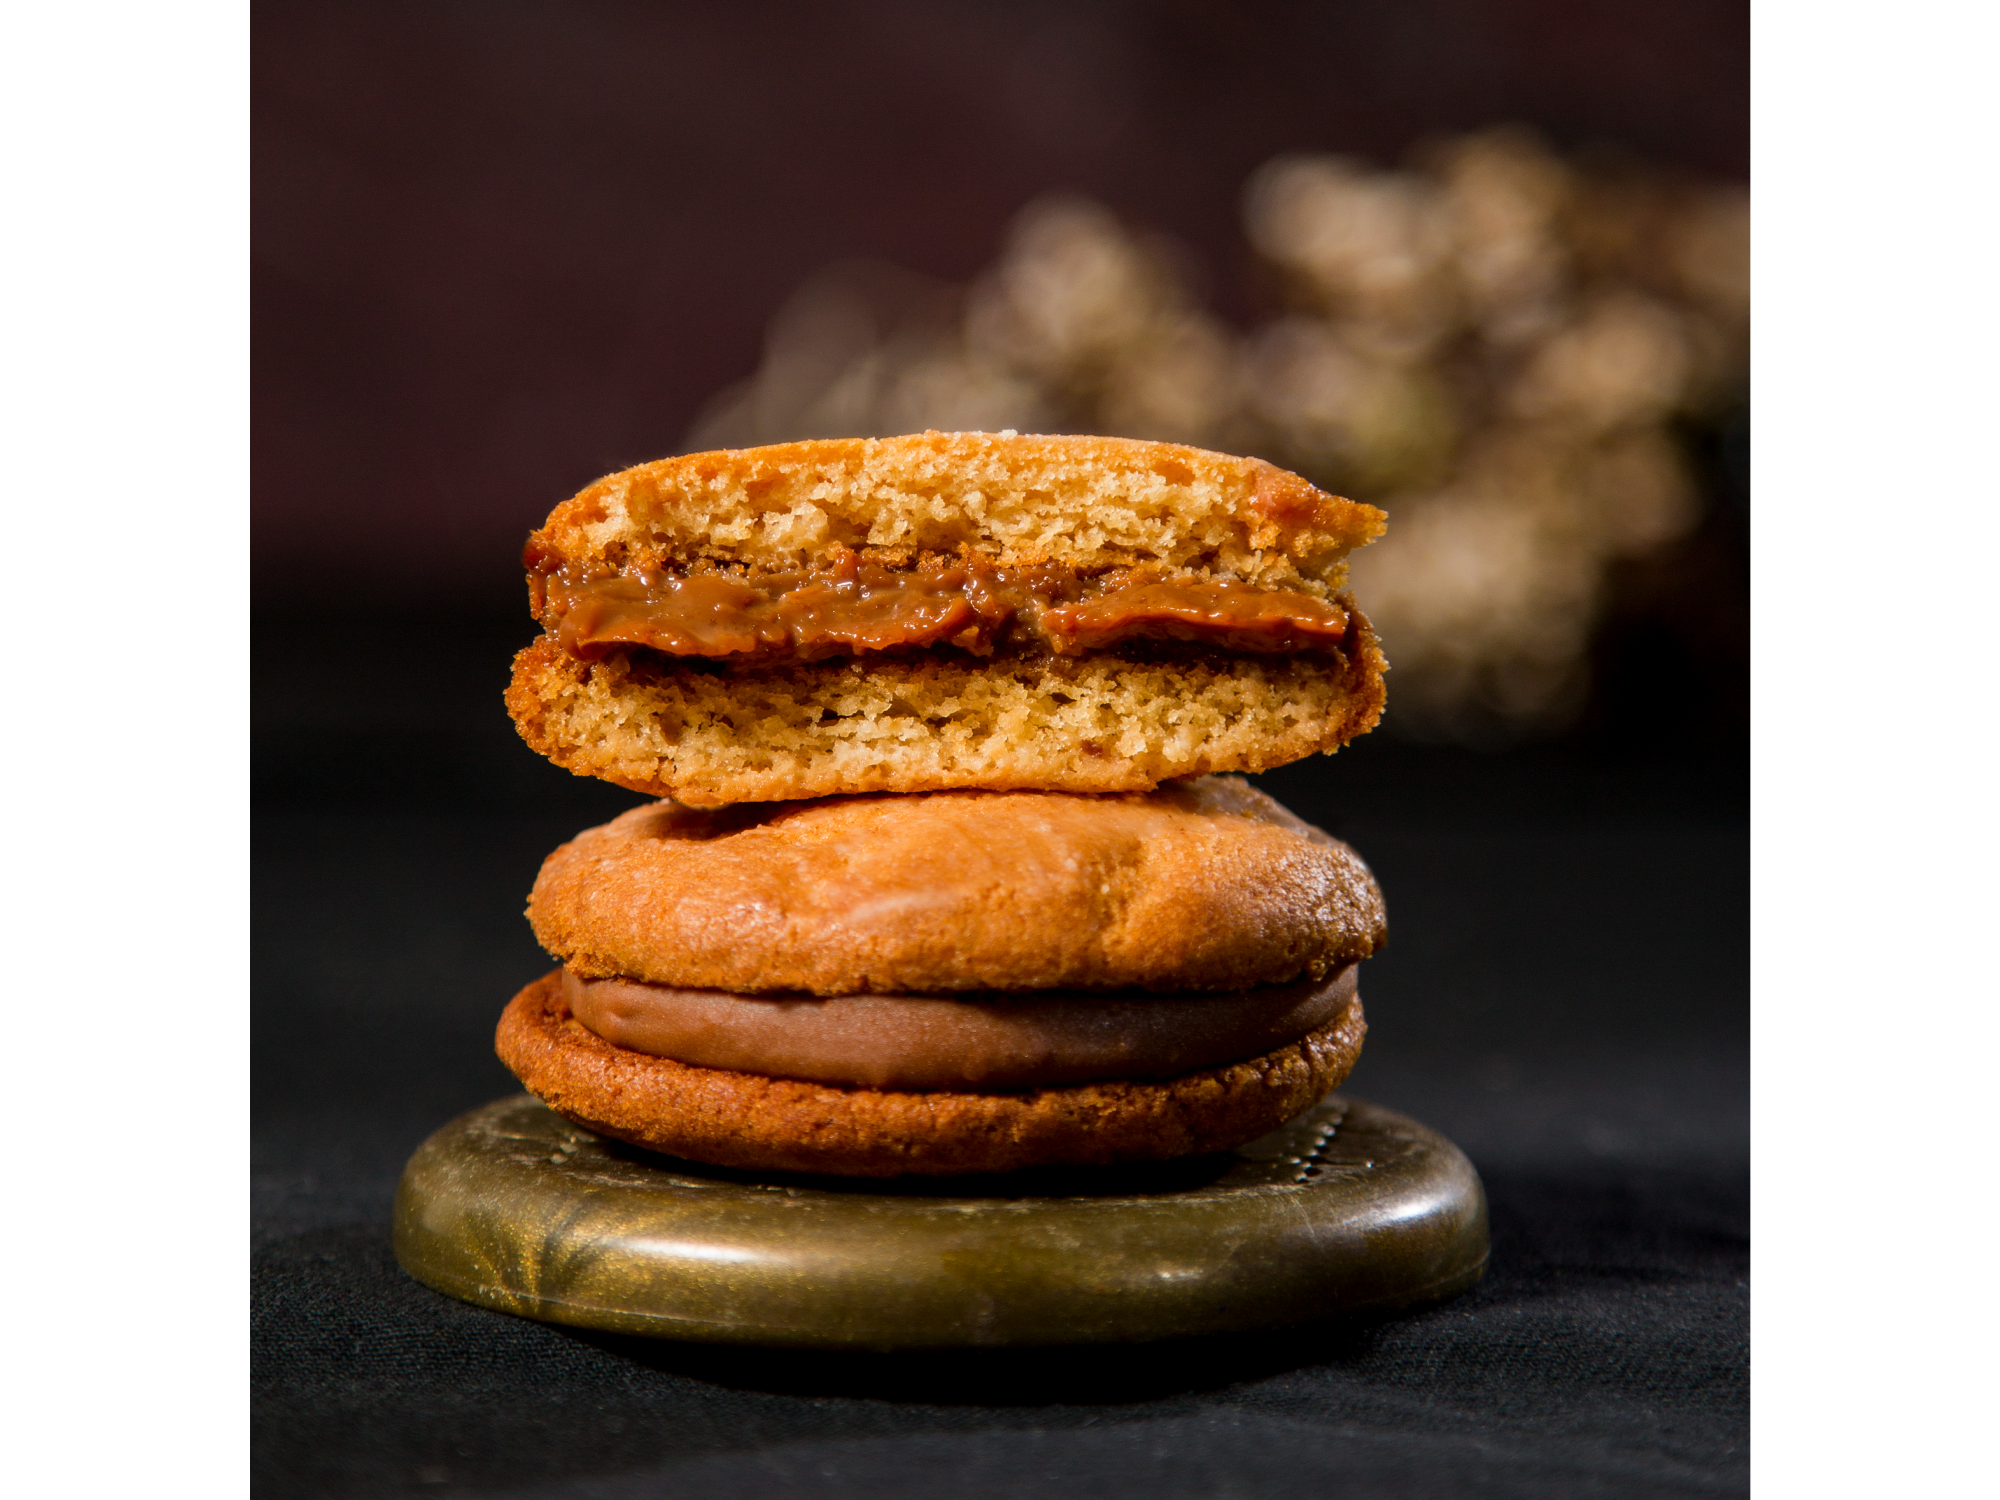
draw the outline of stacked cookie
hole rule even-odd
[[[528,906],[536,935],[563,966],[519,994],[502,1017],[496,1047],[533,1093],[587,1128],[682,1157],[736,1167],[887,1177],[1164,1158],[1229,1148],[1269,1131],[1337,1086],[1357,1057],[1364,1028],[1354,975],[1386,937],[1380,892],[1356,855],[1233,776],[1337,748],[1380,717],[1385,663],[1366,619],[1342,590],[1347,552],[1381,532],[1383,516],[1261,462],[1162,444],[1090,438],[934,433],[887,440],[831,440],[669,459],[606,478],[558,508],[527,545],[531,602],[545,633],[518,657],[506,701],[525,740],[560,765],[663,798],[580,836],[547,859]]]

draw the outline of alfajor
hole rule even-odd
[[[517,657],[506,703],[526,742],[567,769],[694,806],[960,787],[1123,793],[1206,772],[1260,770],[1333,749],[1373,726],[1382,711],[1384,661],[1370,624],[1343,591],[1348,553],[1381,532],[1384,516],[1265,463],[1175,445],[1108,438],[926,433],[911,437],[814,441],[661,460],[602,479],[557,509],[526,546],[531,604],[544,634]]]
[[[1364,1029],[1355,970],[1387,937],[1380,890],[1355,853],[1233,777],[1206,777],[1140,793],[1106,796],[997,791],[849,797],[704,810],[662,800],[581,835],[545,860],[527,911],[538,938],[563,967],[526,988],[504,1012],[495,1043],[502,1060],[553,1109],[586,1128],[677,1156],[733,1167],[871,1176],[1000,1172],[1030,1166],[1163,1159],[1229,1148],[1272,1130],[1336,1086],[1356,1061]]]

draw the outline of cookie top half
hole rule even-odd
[[[1082,570],[1147,569],[1196,574],[1323,597],[1342,586],[1347,553],[1382,532],[1383,512],[1325,492],[1268,462],[1164,443],[1101,437],[929,432],[885,439],[830,439],[688,455],[645,464],[601,479],[556,509],[528,543],[525,557],[534,575],[641,574],[703,564],[758,570],[808,569],[835,549],[884,552],[892,565],[924,553],[957,558],[965,549],[993,562],[1042,563]]]
[[[751,805],[710,812],[662,801],[585,832],[546,859],[527,910],[541,944],[579,975],[751,993],[945,993],[1053,990],[1234,990],[1322,975],[1373,953],[1387,939],[1382,894],[1355,852],[1234,777],[1210,777],[1127,796],[968,792]]]

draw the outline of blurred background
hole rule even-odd
[[[1748,20],[1742,3],[1542,0],[1223,4],[1197,0],[812,0],[703,6],[607,0],[406,4],[259,0],[253,58],[256,1081],[260,1234],[279,1247],[378,1231],[401,1159],[438,1122],[511,1086],[488,1049],[498,1006],[543,963],[518,912],[543,852],[635,799],[553,769],[520,745],[499,703],[511,653],[532,638],[517,552],[547,510],[600,474],[677,451],[806,436],[974,427],[1119,432],[1257,453],[1390,511],[1390,535],[1356,560],[1355,591],[1382,628],[1393,667],[1385,726],[1348,750],[1260,778],[1302,813],[1356,843],[1384,880],[1395,939],[1368,977],[1371,1036],[1356,1091],[1430,1119],[1473,1152],[1505,1221],[1509,1193],[1669,1181],[1734,1223],[1745,1146],[1748,334]]]
[[[1747,723],[1747,48],[1741,6],[1428,0],[1399,5],[870,2],[774,6],[260,4],[256,25],[254,545],[260,652],[338,651],[358,621],[505,646],[526,638],[514,565],[521,538],[558,501],[601,473],[676,451],[799,437],[975,427],[1116,432],[1256,453],[1391,511],[1392,532],[1358,561],[1355,585],[1386,636],[1396,671],[1388,736],[1487,749],[1569,739],[1612,750],[1738,756]],[[414,736],[403,712],[393,769],[363,726],[336,730],[322,682],[297,699],[276,671],[259,673],[260,791],[423,777],[459,785],[480,757],[442,718]]]

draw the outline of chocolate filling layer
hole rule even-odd
[[[1229,993],[1055,993],[966,999],[907,995],[759,996],[675,988],[628,979],[585,980],[565,970],[563,992],[576,1018],[591,1031],[617,1046],[690,1064],[829,1084],[891,1089],[995,1092],[1105,1080],[1169,1078],[1259,1055],[1298,1039],[1340,1013],[1356,995],[1356,965],[1325,979]]]
[[[1001,565],[970,556],[895,568],[844,550],[823,568],[743,576],[727,572],[652,572],[579,579],[561,573],[532,575],[535,611],[567,651],[587,660],[617,646],[642,646],[679,657],[811,661],[839,654],[944,644],[984,655],[999,649],[1075,654],[1134,639],[1187,641],[1228,650],[1273,653],[1335,648],[1346,635],[1348,618],[1339,606],[1302,593],[1200,578],[1161,580],[1122,572],[1086,575],[1059,564]]]

